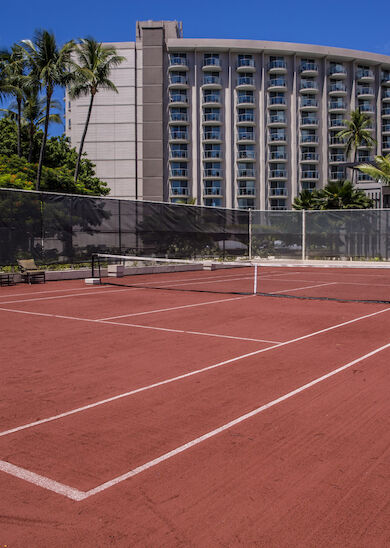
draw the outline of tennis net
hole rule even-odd
[[[289,262],[281,261],[253,262],[236,261],[230,262],[206,260],[167,259],[163,258],[128,256],[104,254],[94,254],[92,258],[92,276],[100,279],[100,283],[138,288],[248,295],[255,295],[338,301],[390,303],[390,263],[349,263],[335,262],[323,263],[318,261],[308,262]]]

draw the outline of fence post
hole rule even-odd
[[[304,208],[302,211],[302,259],[303,261],[306,260],[306,211]]]
[[[251,262],[252,258],[252,211],[253,210],[249,209],[248,229],[248,235],[249,255],[249,259]]]

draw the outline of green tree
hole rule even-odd
[[[90,37],[80,41],[75,50],[77,61],[73,66],[72,82],[69,88],[69,94],[72,99],[82,96],[90,95],[90,101],[83,133],[81,138],[78,156],[74,176],[75,183],[77,181],[79,173],[79,168],[85,140],[90,120],[94,99],[96,94],[101,89],[106,89],[118,92],[117,88],[109,78],[111,70],[124,61],[124,57],[117,55],[115,48],[103,45]]]
[[[40,188],[41,177],[49,124],[51,102],[53,93],[56,86],[64,86],[69,82],[70,74],[69,68],[71,64],[71,54],[74,48],[74,42],[70,41],[60,48],[56,41],[55,35],[45,30],[37,30],[33,41],[29,40],[22,40],[28,57],[34,84],[41,89],[44,89],[46,94],[46,103],[44,129],[38,165],[36,183],[36,190]]]
[[[364,191],[356,189],[350,181],[338,181],[336,182],[330,182],[322,189],[312,192],[304,190],[294,199],[293,208],[298,210],[301,209],[319,210],[340,209],[365,209],[372,208],[374,204],[373,200],[366,195]]]
[[[380,182],[390,185],[390,154],[389,154],[385,156],[375,156],[374,163],[372,164],[362,164],[356,167],[361,171],[369,175],[373,179]]]
[[[358,146],[366,146],[370,148],[374,147],[377,141],[373,138],[369,129],[372,121],[368,115],[358,109],[355,110],[351,111],[350,120],[344,120],[344,124],[348,127],[338,132],[337,137],[341,138],[345,143],[346,156],[348,157],[353,150],[353,162],[356,163]]]
[[[292,205],[293,209],[298,210],[309,209],[311,210],[316,209],[320,209],[319,194],[317,190],[311,191],[304,189],[295,197]]]
[[[10,95],[14,97],[16,102],[16,119],[18,128],[17,139],[17,152],[19,157],[21,157],[21,126],[22,122],[21,117],[22,104],[24,91],[31,85],[31,81],[25,73],[26,65],[26,56],[23,48],[20,45],[16,44],[12,46],[10,51],[6,50],[0,51],[0,63],[2,68],[3,80],[2,84],[0,84],[5,95]]]

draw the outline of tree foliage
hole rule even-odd
[[[336,182],[330,182],[322,189],[311,192],[306,190],[301,191],[298,196],[294,199],[293,208],[297,210],[307,209],[312,210],[347,209],[368,209],[374,206],[373,200],[366,195],[364,191],[355,188],[353,184],[349,181],[338,181]]]
[[[380,182],[390,185],[390,154],[389,154],[385,156],[375,156],[374,163],[372,164],[362,164],[356,167],[361,171],[369,175],[373,179]]]

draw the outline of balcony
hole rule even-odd
[[[222,196],[222,192],[220,187],[205,187],[203,190],[203,195],[206,196]]]
[[[212,160],[221,160],[222,158],[222,151],[220,150],[204,150],[203,153],[203,159]]]
[[[319,122],[317,117],[301,117],[300,123],[300,127],[318,127]]]
[[[208,131],[203,133],[203,141],[220,142],[221,142],[221,134],[220,132]]]
[[[317,110],[319,105],[319,103],[317,99],[312,98],[302,97],[300,103],[300,109],[304,111],[308,111]]]
[[[188,188],[186,187],[171,187],[170,190],[170,196],[188,196]]]
[[[203,82],[202,87],[205,89],[219,89],[222,87],[221,82],[221,78],[218,76],[207,74],[206,73],[203,77]]]
[[[382,93],[382,98],[383,102],[389,102],[390,100],[390,90],[388,89],[384,89]]]
[[[382,152],[386,153],[386,154],[390,152],[390,140],[387,140],[382,142]]]
[[[171,89],[173,88],[180,89],[184,89],[188,87],[188,84],[187,77],[183,75],[171,74],[170,73],[169,79],[169,83],[168,87]]]
[[[255,99],[253,95],[243,95],[239,94],[237,97],[237,106],[238,104],[241,108],[242,106],[249,107],[253,107],[254,109],[255,103]]]
[[[204,94],[203,97],[203,104],[208,106],[213,105],[221,105],[221,100],[219,92],[214,94]]]
[[[179,160],[177,159],[187,160],[188,158],[188,151],[186,150],[170,150],[169,157],[170,160]]]
[[[269,160],[270,162],[279,161],[286,161],[287,159],[287,154],[286,152],[276,151],[271,151],[269,155]]]
[[[339,130],[346,128],[345,120],[341,119],[331,119],[329,122],[329,127],[333,129],[341,129]]]
[[[331,171],[329,175],[329,179],[332,181],[338,181],[345,180],[346,176],[346,173],[343,171]]]
[[[309,93],[317,93],[318,91],[318,86],[317,82],[309,80],[305,80],[301,79],[299,87],[299,90],[302,94],[302,92]]]
[[[301,154],[301,162],[306,163],[304,162],[308,162],[312,163],[315,162],[317,163],[318,162],[320,157],[318,153],[310,152],[306,152]]]
[[[303,145],[318,145],[319,139],[317,135],[301,135],[300,138],[300,144]]]
[[[358,69],[356,72],[356,77],[358,80],[365,81],[370,81],[374,80],[374,72],[370,69]]]
[[[220,57],[207,57],[209,58],[204,58],[202,69],[204,71],[220,71],[221,69],[221,62],[219,58]]]
[[[330,137],[329,142],[329,146],[336,146],[340,147],[341,146],[345,146],[345,144],[344,140],[339,137]]]
[[[385,71],[387,72],[383,72],[382,71],[381,80],[382,85],[386,86],[390,86],[390,71]]]
[[[347,92],[347,89],[345,84],[341,81],[336,81],[338,82],[332,83],[329,87],[329,95],[332,96],[345,96]]]
[[[268,83],[268,90],[281,91],[283,91],[288,87],[284,78],[273,78],[275,79],[270,79]]]
[[[254,179],[256,175],[255,174],[255,170],[253,169],[242,169],[242,168],[237,170],[237,178],[244,179]]]
[[[253,58],[248,59],[242,58],[244,59],[238,59],[237,70],[237,72],[253,72],[256,70],[255,67],[255,62]]]
[[[221,117],[221,113],[219,112],[213,112],[211,113],[204,113],[202,117],[203,124],[204,123],[206,123],[218,125],[222,123]]]
[[[384,108],[383,108],[381,113],[383,118],[389,118],[390,116],[390,107],[386,107]]]
[[[389,134],[390,132],[390,123],[389,123],[382,125],[382,134]]]
[[[319,178],[319,172],[317,171],[308,170],[306,171],[301,171],[301,177],[299,178],[306,180],[318,180]]]
[[[345,102],[343,101],[330,101],[328,107],[329,112],[344,112],[347,110],[347,106]]]
[[[184,70],[189,70],[188,65],[187,59],[185,56],[183,59],[183,57],[171,55],[169,59],[169,63],[168,70],[179,70],[177,69]]]
[[[239,196],[255,196],[256,194],[256,189],[252,187],[239,187],[237,190]]]
[[[332,163],[336,163],[345,162],[346,160],[345,154],[341,154],[337,153],[339,154],[331,154],[329,158],[329,162]]]
[[[185,168],[176,169],[175,168],[170,170],[169,175],[170,178],[177,178],[181,179],[184,178],[188,178],[188,172],[187,168],[183,169]]]
[[[362,105],[358,105],[359,112],[369,114],[374,114],[374,106],[370,104],[364,104]]]
[[[237,158],[240,160],[253,161],[255,161],[256,155],[254,150],[239,150],[237,154]]]
[[[254,89],[255,87],[255,78],[251,76],[240,76],[237,80],[237,89]]]
[[[358,86],[357,89],[356,93],[357,97],[374,97],[374,92],[373,88],[364,86]]]
[[[169,123],[179,123],[188,124],[188,116],[187,112],[183,113],[179,112],[170,112],[169,119]]]
[[[212,168],[208,169],[204,169],[203,172],[203,178],[220,179],[223,177],[223,170],[219,168]]]
[[[170,142],[171,141],[188,141],[188,135],[187,131],[171,131],[169,135]]]
[[[237,134],[237,140],[238,142],[243,141],[253,141],[255,140],[255,136],[254,132],[246,132],[242,131]]]
[[[170,105],[179,106],[188,106],[188,98],[186,94],[170,94],[169,97],[169,103]]]
[[[285,97],[269,97],[268,104],[268,108],[271,109],[286,109],[287,107],[287,101]]]
[[[288,195],[288,192],[286,188],[269,188],[269,196],[272,197],[285,197],[285,199]]]
[[[268,68],[268,72],[271,74],[285,74],[287,71],[287,66],[286,61],[282,60],[274,60],[269,63]]]
[[[268,177],[269,180],[275,179],[280,180],[287,180],[287,170],[274,169],[270,169],[272,170],[269,170]]]
[[[268,121],[268,125],[272,127],[282,127],[287,125],[287,117],[283,114],[284,115],[278,114],[274,115],[270,114]]]
[[[346,69],[343,65],[339,64],[330,65],[329,74],[332,78],[336,78],[341,79],[346,78],[347,74],[347,70]]]
[[[364,173],[358,172],[358,181],[368,181],[372,182],[372,179],[368,174]]]
[[[255,122],[255,116],[253,112],[248,113],[238,114],[237,119],[237,124],[243,124],[241,123],[248,124],[254,124]]]
[[[276,144],[276,143],[285,144],[287,140],[287,137],[285,133],[271,133],[273,134],[269,134],[269,142]]]
[[[300,67],[300,71],[302,76],[316,76],[318,73],[318,66],[316,63],[312,62],[301,62]]]

